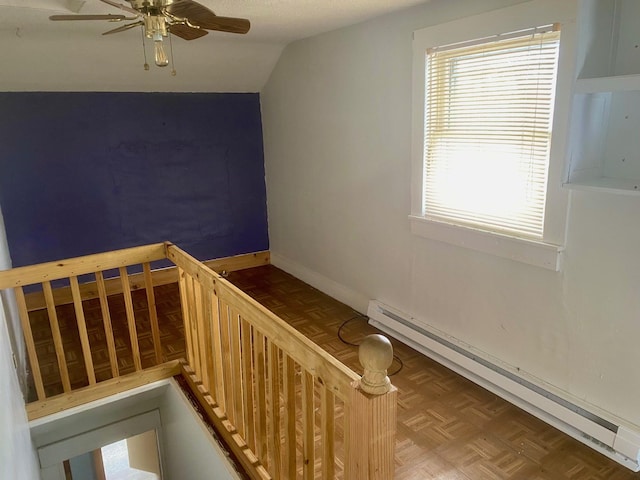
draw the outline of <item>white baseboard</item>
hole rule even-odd
[[[499,365],[479,352],[471,351],[469,346],[454,338],[416,321],[409,315],[372,299],[368,309],[369,323],[420,352],[535,416],[617,462],[636,472],[640,470],[640,434],[630,427],[621,424],[621,419],[610,417],[604,418],[601,412],[590,411],[587,406],[579,405],[576,399],[569,398],[550,386],[526,377],[505,365]]]
[[[276,252],[271,251],[270,256],[270,262],[275,266],[316,288],[326,294],[348,305],[357,311],[363,313],[367,311],[369,301],[368,297],[325,276],[307,267]]]

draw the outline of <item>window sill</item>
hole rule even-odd
[[[474,250],[504,258],[554,271],[560,271],[564,247],[540,241],[519,238],[497,233],[484,231],[470,227],[451,224],[429,219],[419,216],[410,215],[411,229],[413,234],[457,246]]]

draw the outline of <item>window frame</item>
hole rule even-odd
[[[577,0],[534,0],[513,6],[415,31],[413,37],[412,142],[412,174],[410,223],[413,234],[555,271],[561,270],[565,236],[569,193],[562,186],[568,140],[568,127],[572,87],[575,77]],[[555,23],[561,24],[561,35],[548,176],[545,208],[543,239],[535,240],[464,225],[426,218],[424,210],[424,158],[425,80],[427,49],[434,47],[468,41]]]

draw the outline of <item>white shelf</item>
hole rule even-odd
[[[575,183],[571,182],[565,183],[563,186],[567,188],[575,190],[596,191],[630,195],[640,195],[640,180],[626,179],[621,179],[606,177],[601,177],[587,180],[581,180]]]
[[[578,19],[579,27],[577,69],[580,74],[574,85],[569,153],[567,157],[568,167],[565,187],[570,189],[614,193],[626,195],[640,195],[640,86],[640,32],[637,26],[637,20],[640,16],[640,0],[581,0]]]
[[[633,75],[627,75],[600,77],[588,78],[581,78],[576,80],[575,88],[575,92],[586,94],[593,93],[616,92],[640,91],[640,74],[635,74]]]

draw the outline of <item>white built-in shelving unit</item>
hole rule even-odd
[[[570,188],[607,191],[626,194],[640,195],[640,0],[581,0],[578,22],[578,77],[575,84],[572,113],[570,147],[565,185]]]

